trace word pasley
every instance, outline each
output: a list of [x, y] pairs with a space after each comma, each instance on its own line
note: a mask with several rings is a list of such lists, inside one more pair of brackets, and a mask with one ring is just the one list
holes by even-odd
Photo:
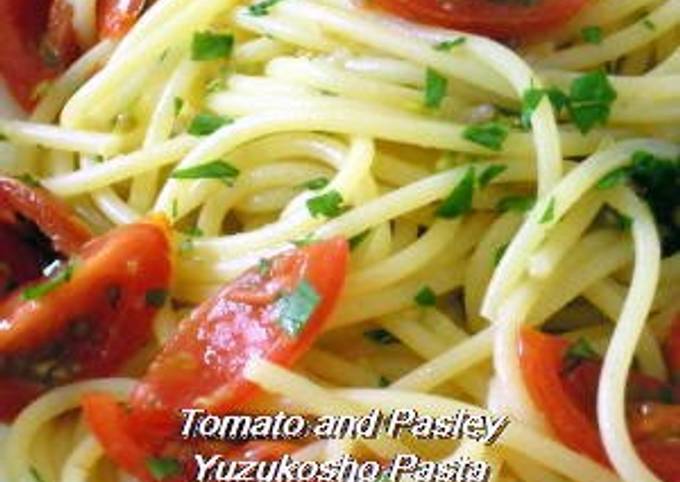
[[417, 439], [469, 439], [489, 445], [495, 442], [510, 422], [507, 417], [461, 410], [442, 416], [419, 415], [415, 409], [398, 409], [388, 413], [375, 409], [363, 416], [338, 415], [328, 415], [312, 418], [280, 412], [273, 415], [229, 415], [221, 416], [213, 415], [201, 409], [183, 409], [181, 412], [184, 419], [180, 434], [186, 439], [195, 438], [226, 440], [250, 440], [265, 439], [269, 440], [298, 439], [313, 437], [323, 440], [348, 438], [355, 439], [375, 439], [381, 434], [393, 438], [408, 434]]

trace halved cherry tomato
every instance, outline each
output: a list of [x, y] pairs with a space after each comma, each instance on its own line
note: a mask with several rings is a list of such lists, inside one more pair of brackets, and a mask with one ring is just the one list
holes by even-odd
[[[178, 449], [167, 447], [176, 442], [180, 424], [179, 412], [181, 408], [202, 407], [213, 413], [227, 413], [236, 409], [255, 395], [257, 388], [244, 379], [243, 371], [248, 361], [254, 358], [263, 358], [290, 367], [314, 341], [334, 306], [344, 284], [348, 255], [348, 245], [344, 239], [337, 238], [300, 248], [283, 254], [245, 273], [197, 308], [180, 325], [178, 332], [164, 347], [131, 397], [127, 423], [118, 425], [118, 434], [108, 431], [109, 422], [101, 422], [95, 415], [98, 403], [86, 403], [84, 407], [86, 418], [109, 456], [119, 465], [134, 474], [141, 474], [147, 469], [131, 463], [134, 458], [120, 448], [122, 439], [133, 439], [136, 447], [148, 454], [163, 455]], [[319, 297], [300, 333], [292, 336], [279, 325], [280, 297], [294, 291], [304, 284], [311, 287]]]
[[[54, 78], [73, 62], [82, 53], [73, 26], [73, 6], [66, 0], [0, 0], [0, 30], [2, 37], [0, 44], [0, 74], [5, 79], [12, 94], [25, 110], [30, 111], [37, 101], [38, 89], [41, 84]], [[97, 21], [100, 38], [117, 38], [123, 35], [130, 29], [145, 6], [145, 0], [99, 0], [97, 6]]]
[[[557, 436], [563, 443], [574, 450], [585, 454], [604, 465], [610, 466], [597, 429], [596, 409], [597, 391], [602, 363], [590, 360], [580, 360], [576, 366], [571, 366], [566, 356], [569, 348], [569, 341], [528, 329], [522, 332], [520, 348], [520, 363], [524, 379], [533, 401], [543, 413]], [[633, 372], [629, 377], [627, 390], [630, 418], [629, 422], [632, 437], [641, 457], [657, 475], [667, 482], [678, 482], [680, 473], [680, 445], [675, 440], [679, 434], [677, 428], [680, 424], [678, 405], [662, 405], [656, 402], [665, 398], [666, 394], [672, 393], [672, 387], [658, 380]]]
[[[63, 275], [60, 283], [44, 278], [17, 288], [0, 303], [0, 352], [3, 362], [0, 372], [0, 386], [4, 380], [22, 379], [44, 388], [73, 380], [110, 374], [149, 340], [152, 320], [169, 286], [171, 273], [169, 229], [165, 221], [155, 220], [118, 228], [83, 245], [71, 259], [72, 272], [69, 278]], [[51, 283], [51, 290], [35, 290], [36, 286], [49, 286], [44, 283]], [[1, 399], [0, 405], [14, 402], [10, 399]], [[26, 398], [17, 392], [16, 397]]]
[[525, 0], [374, 0], [378, 6], [414, 21], [451, 28], [503, 39], [532, 37], [550, 30], [565, 23], [580, 10], [588, 4], [588, 0], [537, 0], [529, 2]]

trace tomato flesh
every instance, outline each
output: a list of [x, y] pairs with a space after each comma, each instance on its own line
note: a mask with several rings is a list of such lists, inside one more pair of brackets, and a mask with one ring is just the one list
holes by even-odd
[[539, 35], [562, 25], [588, 4], [588, 0], [539, 0], [528, 2], [521, 0], [374, 0], [378, 6], [414, 21], [505, 39], [518, 38], [526, 38]]
[[[602, 363], [591, 360], [580, 360], [575, 367], [569, 365], [567, 358], [569, 343], [563, 339], [527, 329], [522, 332], [520, 347], [520, 363], [523, 376], [532, 399], [545, 416], [558, 438], [566, 445], [574, 450], [585, 454], [604, 465], [610, 465], [598, 432], [596, 411], [597, 393]], [[634, 372], [629, 376], [626, 393], [629, 410], [629, 424], [632, 438], [640, 456], [657, 476], [666, 482], [679, 482], [680, 468], [680, 446], [677, 442], [680, 432], [680, 405], [670, 405], [658, 403], [670, 394], [674, 403], [672, 386], [655, 379]]]
[[[171, 272], [169, 229], [164, 221], [154, 220], [119, 228], [86, 243], [76, 252], [73, 259], [77, 260], [70, 279], [36, 299], [26, 299], [27, 289], [46, 282], [45, 278], [18, 287], [0, 302], [0, 352], [3, 362], [0, 372], [0, 386], [18, 379], [33, 385], [29, 391], [33, 393], [71, 380], [110, 375], [150, 339], [152, 320], [159, 306], [154, 300], [169, 287]], [[0, 400], [0, 405], [21, 405], [15, 399], [31, 398], [17, 390], [15, 396]], [[0, 413], [10, 413], [14, 410], [0, 408]]]
[[[97, 403], [85, 403], [83, 407], [89, 424], [111, 459], [132, 474], [140, 474], [146, 471], [134, 454], [138, 449], [150, 455], [185, 453], [187, 443], [178, 439], [180, 423], [179, 411], [183, 408], [202, 407], [213, 413], [226, 413], [236, 410], [256, 394], [256, 387], [245, 380], [243, 371], [248, 361], [254, 358], [264, 358], [276, 363], [291, 366], [315, 340], [332, 310], [344, 284], [349, 251], [346, 240], [338, 238], [307, 246], [285, 253], [264, 264], [245, 273], [195, 309], [189, 317], [181, 322], [177, 333], [163, 348], [146, 375], [132, 394], [125, 423], [111, 423], [97, 418]], [[277, 302], [281, 293], [290, 293], [304, 281], [314, 288], [320, 299], [300, 333], [291, 336], [278, 325], [279, 308]], [[247, 446], [257, 457], [270, 457], [292, 447], [280, 444], [275, 446]], [[247, 455], [238, 448], [235, 452], [222, 444], [210, 451]], [[120, 449], [134, 440], [134, 453]], [[148, 474], [141, 480], [150, 480]]]

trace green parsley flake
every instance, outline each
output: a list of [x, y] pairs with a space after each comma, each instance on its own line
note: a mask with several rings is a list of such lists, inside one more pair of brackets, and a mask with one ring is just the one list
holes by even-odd
[[368, 229], [350, 238], [348, 241], [349, 246], [351, 251], [355, 250], [370, 234], [372, 232]]
[[30, 466], [29, 471], [30, 475], [34, 482], [45, 482], [45, 480], [39, 472], [34, 466]]
[[500, 151], [509, 133], [508, 128], [501, 124], [496, 122], [487, 122], [480, 124], [472, 125], [465, 128], [462, 134], [462, 137], [467, 140], [487, 148], [494, 151]]
[[194, 117], [187, 130], [188, 133], [195, 136], [206, 136], [212, 134], [222, 127], [232, 122], [231, 119], [208, 113], [200, 113]]
[[439, 217], [453, 219], [463, 215], [471, 211], [475, 184], [475, 172], [473, 167], [470, 167], [461, 180], [437, 209], [436, 214]]
[[293, 336], [297, 336], [304, 328], [309, 319], [321, 300], [320, 296], [308, 281], [302, 280], [293, 293], [282, 297], [278, 302], [279, 310], [279, 324], [288, 335]]
[[588, 43], [597, 45], [602, 43], [604, 37], [602, 28], [597, 26], [586, 26], [581, 31], [581, 35], [584, 41]]
[[424, 307], [428, 307], [435, 306], [436, 302], [436, 295], [434, 291], [428, 286], [423, 286], [418, 292], [415, 296], [414, 300], [418, 306]]
[[492, 165], [485, 168], [480, 174], [478, 178], [478, 181], [480, 188], [484, 188], [491, 183], [493, 179], [500, 175], [507, 170], [508, 166], [500, 164], [501, 165]]
[[310, 214], [314, 217], [324, 216], [330, 218], [335, 217], [343, 213], [347, 209], [343, 204], [344, 200], [341, 194], [337, 190], [332, 190], [313, 198], [307, 200], [306, 204]]
[[425, 101], [425, 106], [431, 108], [436, 108], [440, 106], [447, 92], [448, 80], [438, 72], [430, 68], [426, 70]]
[[610, 172], [604, 176], [597, 182], [596, 187], [597, 189], [604, 190], [612, 188], [617, 186], [627, 181], [629, 174], [630, 170], [628, 166], [624, 166]]
[[229, 34], [221, 34], [207, 31], [205, 32], [196, 32], [193, 37], [191, 48], [191, 59], [197, 61], [203, 61], [219, 59], [229, 57], [233, 49], [234, 41], [233, 35]]
[[198, 227], [194, 227], [184, 233], [187, 237], [182, 241], [179, 247], [179, 251], [182, 253], [186, 253], [192, 251], [194, 248], [194, 238], [202, 237], [204, 234], [202, 230]]
[[181, 463], [177, 459], [166, 457], [154, 457], [146, 459], [146, 467], [151, 474], [156, 480], [160, 481], [180, 475], [183, 470]]
[[320, 190], [326, 187], [330, 182], [328, 178], [324, 177], [319, 177], [307, 181], [301, 184], [300, 187], [311, 190]]
[[182, 110], [184, 105], [184, 101], [183, 99], [179, 97], [175, 97], [173, 102], [174, 112], [175, 117], [179, 116]]
[[611, 111], [611, 106], [617, 98], [617, 94], [604, 71], [600, 70], [577, 77], [571, 82], [568, 109], [572, 120], [583, 135], [589, 132], [597, 125], [605, 125], [609, 118]]
[[536, 201], [535, 196], [525, 196], [518, 195], [514, 196], [508, 196], [499, 200], [496, 206], [497, 210], [502, 213], [510, 211], [525, 213], [532, 209]]
[[264, 16], [269, 14], [271, 8], [282, 0], [264, 0], [249, 6], [248, 9], [249, 14], [255, 16]]
[[571, 345], [567, 351], [566, 356], [569, 360], [596, 360], [600, 357], [585, 338], [579, 338], [576, 342]]
[[159, 289], [154, 289], [147, 291], [145, 295], [145, 299], [146, 305], [152, 307], [156, 308], [160, 308], [164, 306], [168, 297], [168, 293], [167, 290], [161, 288]]
[[451, 51], [452, 49], [465, 43], [467, 39], [464, 37], [460, 37], [455, 39], [443, 41], [433, 46], [433, 49], [439, 51]]
[[216, 160], [207, 163], [183, 169], [176, 170], [171, 173], [169, 177], [176, 179], [216, 179], [221, 181], [230, 186], [233, 185], [234, 180], [239, 176], [240, 172], [236, 167], [222, 160]]
[[377, 344], [384, 345], [394, 344], [399, 343], [399, 340], [386, 330], [382, 329], [375, 329], [364, 332], [364, 336], [368, 339], [372, 341]]
[[522, 104], [520, 122], [523, 127], [527, 129], [531, 128], [531, 119], [536, 109], [545, 95], [545, 91], [541, 89], [530, 88], [525, 91], [522, 98]]
[[378, 382], [378, 386], [382, 388], [388, 387], [391, 383], [389, 379], [383, 376], [380, 376]]
[[76, 262], [69, 262], [61, 269], [63, 263], [57, 261], [48, 268], [52, 272], [47, 280], [41, 283], [29, 287], [23, 290], [22, 297], [25, 300], [36, 300], [41, 298], [71, 280], [75, 267]]
[[505, 243], [497, 248], [494, 254], [493, 264], [496, 266], [499, 264], [508, 248], [509, 244], [510, 243]]
[[632, 227], [633, 223], [633, 218], [627, 215], [615, 211], [616, 217], [616, 223], [619, 230], [626, 231], [630, 231]]
[[543, 214], [540, 220], [539, 219], [539, 224], [544, 224], [550, 222], [554, 219], [555, 213], [555, 199], [551, 198], [546, 209]]
[[272, 260], [271, 260], [267, 258], [260, 258], [258, 262], [257, 270], [260, 275], [265, 276], [269, 275], [272, 265]]
[[25, 185], [29, 187], [40, 187], [42, 186], [39, 180], [35, 178], [35, 177], [28, 173], [25, 173], [20, 175], [14, 176], [14, 180], [15, 179], [19, 181]]
[[649, 30], [653, 31], [657, 28], [655, 23], [648, 18], [646, 18], [641, 21], [641, 23], [642, 25]]

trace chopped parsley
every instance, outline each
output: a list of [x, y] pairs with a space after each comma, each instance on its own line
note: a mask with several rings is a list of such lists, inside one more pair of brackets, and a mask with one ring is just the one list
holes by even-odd
[[229, 56], [233, 50], [234, 38], [232, 34], [221, 34], [208, 31], [203, 32], [196, 32], [193, 37], [191, 48], [191, 59], [197, 61], [205, 61], [225, 58]]
[[278, 322], [285, 332], [291, 336], [297, 336], [304, 328], [309, 319], [321, 300], [320, 296], [308, 281], [302, 280], [297, 287], [291, 294], [284, 296], [278, 300], [279, 316]]
[[569, 360], [596, 360], [600, 357], [585, 338], [580, 338], [570, 346], [567, 351], [566, 356]]
[[540, 220], [539, 219], [539, 224], [543, 224], [551, 222], [554, 218], [555, 214], [555, 199], [551, 198]]
[[8, 141], [9, 139], [4, 133], [0, 132], [0, 142]]
[[201, 237], [205, 234], [203, 232], [199, 227], [194, 227], [184, 233], [187, 237], [182, 241], [179, 247], [179, 251], [182, 253], [186, 253], [192, 251], [194, 248], [194, 238]]
[[151, 457], [146, 460], [146, 467], [151, 474], [156, 480], [160, 481], [180, 475], [183, 471], [182, 464], [177, 459], [166, 457]]
[[326, 187], [330, 182], [329, 178], [323, 177], [318, 177], [307, 181], [301, 184], [300, 187], [311, 190], [320, 190]]
[[258, 262], [257, 270], [260, 275], [265, 276], [269, 275], [272, 265], [273, 264], [271, 260], [267, 258], [260, 258]]
[[348, 245], [349, 243], [350, 250], [354, 250], [369, 236], [371, 231], [368, 229], [352, 237], [348, 240]]
[[175, 117], [179, 116], [183, 108], [184, 104], [184, 100], [180, 97], [175, 97], [173, 102], [174, 112]]
[[578, 77], [571, 82], [568, 107], [572, 121], [583, 134], [590, 132], [596, 125], [605, 125], [609, 118], [611, 111], [611, 106], [617, 98], [617, 94], [604, 71], [598, 70]]
[[145, 299], [146, 305], [151, 307], [158, 308], [163, 307], [168, 297], [168, 292], [164, 289], [150, 289], [145, 294]]
[[617, 186], [627, 181], [629, 174], [629, 169], [626, 165], [610, 172], [601, 178], [596, 184], [596, 188], [602, 190], [609, 189]]
[[45, 482], [45, 480], [39, 472], [34, 466], [30, 466], [29, 471], [30, 475], [34, 482]]
[[480, 174], [478, 178], [478, 181], [480, 188], [483, 188], [490, 184], [493, 179], [500, 175], [507, 170], [508, 166], [506, 165], [501, 164], [497, 165], [492, 165], [485, 168]]
[[178, 179], [216, 179], [221, 181], [230, 186], [233, 185], [234, 180], [239, 176], [240, 172], [236, 167], [222, 160], [216, 160], [207, 163], [173, 171], [170, 175], [171, 178]]
[[314, 243], [315, 239], [313, 233], [308, 233], [302, 238], [296, 239], [291, 241], [292, 244], [297, 247], [302, 247], [307, 246]]
[[568, 104], [569, 100], [567, 96], [557, 88], [539, 89], [531, 87], [524, 92], [522, 100], [522, 105], [520, 117], [520, 122], [521, 126], [528, 130], [531, 126], [531, 119], [534, 112], [540, 103], [544, 96], [547, 96], [552, 105], [556, 115], [559, 116], [561, 112]]
[[41, 185], [40, 181], [30, 174], [29, 173], [25, 173], [20, 175], [14, 176], [14, 180], [15, 179], [21, 182], [25, 185], [31, 187], [41, 187]]
[[208, 113], [200, 113], [194, 117], [187, 130], [189, 134], [196, 136], [204, 136], [212, 134], [222, 127], [232, 122], [232, 120], [221, 116]]
[[632, 227], [633, 223], [633, 219], [629, 216], [618, 212], [619, 211], [614, 211], [615, 215], [616, 223], [617, 228], [623, 231], [630, 231]]
[[656, 30], [656, 24], [648, 18], [644, 18], [641, 22], [642, 25], [649, 30], [653, 31]]
[[435, 108], [439, 107], [447, 92], [448, 80], [434, 69], [428, 68], [426, 72], [425, 99], [425, 105], [430, 108]]
[[337, 190], [332, 190], [325, 193], [307, 200], [306, 204], [310, 214], [314, 217], [324, 216], [330, 218], [335, 217], [343, 213], [347, 208], [343, 205], [344, 201], [342, 196]]
[[497, 122], [488, 122], [469, 126], [464, 129], [462, 136], [465, 139], [494, 151], [500, 151], [509, 133], [508, 128], [505, 126]]
[[586, 26], [581, 31], [581, 35], [584, 41], [591, 44], [601, 44], [604, 36], [602, 28], [598, 26]]
[[22, 297], [25, 300], [37, 300], [48, 294], [71, 280], [75, 267], [75, 262], [68, 262], [64, 267], [61, 261], [57, 261], [46, 269], [48, 279], [38, 284], [29, 287], [23, 290]]
[[282, 0], [264, 0], [259, 2], [258, 2], [249, 6], [248, 9], [249, 14], [255, 16], [264, 16], [269, 14], [271, 8]]
[[382, 388], [388, 387], [391, 383], [389, 379], [386, 377], [381, 375], [379, 378], [378, 382], [378, 386]]
[[497, 266], [499, 264], [508, 248], [509, 244], [510, 243], [505, 243], [497, 248], [494, 253], [494, 257], [493, 262], [494, 266]]
[[532, 209], [536, 201], [535, 197], [530, 195], [525, 196], [519, 195], [514, 195], [505, 197], [499, 200], [496, 206], [497, 210], [502, 213], [510, 211], [525, 213]]
[[399, 343], [399, 340], [386, 330], [382, 329], [375, 329], [364, 332], [364, 336], [368, 339], [372, 341], [377, 344], [384, 345]]
[[466, 37], [458, 37], [458, 38], [450, 40], [443, 41], [438, 43], [433, 46], [433, 49], [439, 51], [450, 51], [454, 48], [458, 46], [463, 45], [466, 41]]
[[414, 300], [417, 305], [423, 307], [428, 307], [435, 306], [436, 302], [436, 295], [434, 291], [428, 286], [423, 286], [414, 297]]
[[472, 203], [475, 185], [475, 171], [473, 167], [470, 167], [461, 180], [454, 188], [448, 196], [442, 202], [436, 211], [436, 215], [443, 218], [452, 219], [456, 218], [465, 214], [472, 209]]

